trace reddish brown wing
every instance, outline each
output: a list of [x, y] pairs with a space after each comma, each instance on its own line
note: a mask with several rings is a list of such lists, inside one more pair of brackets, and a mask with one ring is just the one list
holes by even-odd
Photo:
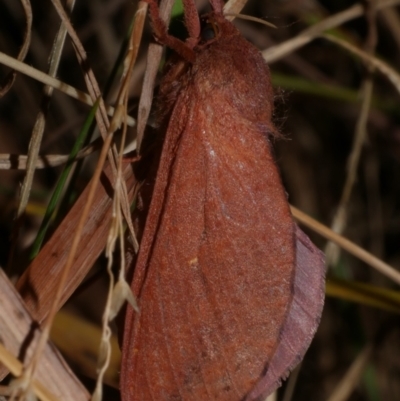
[[[175, 104], [167, 134], [134, 278], [133, 288], [140, 301], [140, 316], [128, 312], [124, 337], [121, 387], [124, 401], [173, 400], [197, 401], [202, 400], [240, 401], [246, 396], [262, 376], [277, 347], [279, 338], [292, 298], [295, 261], [294, 228], [286, 198], [270, 149], [265, 130], [271, 126], [270, 118], [272, 98], [268, 70], [257, 51], [240, 36], [233, 41], [226, 38], [198, 51], [196, 61], [185, 77], [186, 84], [182, 89]], [[258, 71], [246, 77], [249, 66]]]
[[269, 362], [268, 367], [264, 376], [247, 397], [245, 401], [252, 401], [257, 400], [262, 401], [281, 384], [282, 379], [286, 378], [291, 370], [301, 361], [311, 342], [318, 327], [323, 308], [325, 293], [325, 274], [326, 270], [324, 254], [313, 244], [300, 228], [296, 226], [296, 266], [294, 284], [294, 296], [280, 336], [279, 344], [272, 358]]

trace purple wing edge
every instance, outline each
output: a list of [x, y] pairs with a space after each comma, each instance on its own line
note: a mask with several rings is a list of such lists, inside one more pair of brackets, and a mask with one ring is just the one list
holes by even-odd
[[281, 332], [279, 345], [269, 363], [263, 376], [248, 395], [244, 401], [259, 401], [263, 400], [281, 385], [282, 380], [286, 379], [291, 372], [303, 358], [309, 347], [319, 325], [325, 298], [325, 278], [326, 270], [324, 254], [315, 246], [304, 232], [295, 224], [296, 230], [296, 269], [294, 283], [294, 295], [287, 318]]

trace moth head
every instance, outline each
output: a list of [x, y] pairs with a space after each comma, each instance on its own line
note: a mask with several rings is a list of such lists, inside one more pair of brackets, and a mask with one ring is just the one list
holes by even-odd
[[208, 14], [201, 17], [201, 27], [200, 36], [197, 43], [201, 46], [210, 44], [222, 38], [228, 38], [232, 36], [240, 34], [236, 27], [221, 14], [216, 12], [212, 12]]
[[217, 39], [220, 33], [220, 29], [218, 23], [214, 21], [207, 18], [206, 19], [202, 19], [202, 27], [200, 35], [200, 43], [207, 43], [214, 40], [215, 39]]

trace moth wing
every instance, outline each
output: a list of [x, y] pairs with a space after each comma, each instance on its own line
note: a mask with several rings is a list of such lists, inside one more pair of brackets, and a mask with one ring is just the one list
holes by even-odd
[[206, 103], [196, 101], [188, 89], [177, 101], [168, 129], [134, 278], [133, 289], [139, 299], [141, 311], [138, 315], [128, 312], [123, 349], [122, 382], [124, 400], [183, 400], [187, 401], [210, 400], [226, 401], [243, 400], [262, 377], [276, 351], [292, 298], [295, 261], [295, 238], [294, 227], [283, 187], [271, 153], [267, 137], [254, 122], [234, 118], [236, 108], [226, 103], [222, 114], [218, 105], [222, 103], [217, 94]]
[[301, 361], [311, 342], [318, 327], [323, 308], [325, 293], [325, 278], [326, 268], [324, 254], [314, 245], [303, 231], [296, 224], [296, 268], [294, 284], [294, 295], [289, 312], [281, 333], [281, 341], [269, 364], [265, 375], [245, 400], [251, 401], [256, 400], [264, 401], [267, 396], [280, 386], [282, 379], [286, 378], [291, 370]]

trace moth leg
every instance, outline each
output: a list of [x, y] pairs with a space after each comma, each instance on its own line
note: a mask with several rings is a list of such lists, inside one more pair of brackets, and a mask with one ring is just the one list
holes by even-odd
[[149, 4], [149, 12], [154, 34], [156, 39], [159, 43], [163, 44], [175, 51], [178, 54], [185, 60], [191, 63], [195, 62], [195, 55], [193, 49], [186, 43], [173, 36], [168, 34], [168, 30], [166, 25], [164, 21], [162, 20], [158, 6], [155, 0], [143, 0]]

